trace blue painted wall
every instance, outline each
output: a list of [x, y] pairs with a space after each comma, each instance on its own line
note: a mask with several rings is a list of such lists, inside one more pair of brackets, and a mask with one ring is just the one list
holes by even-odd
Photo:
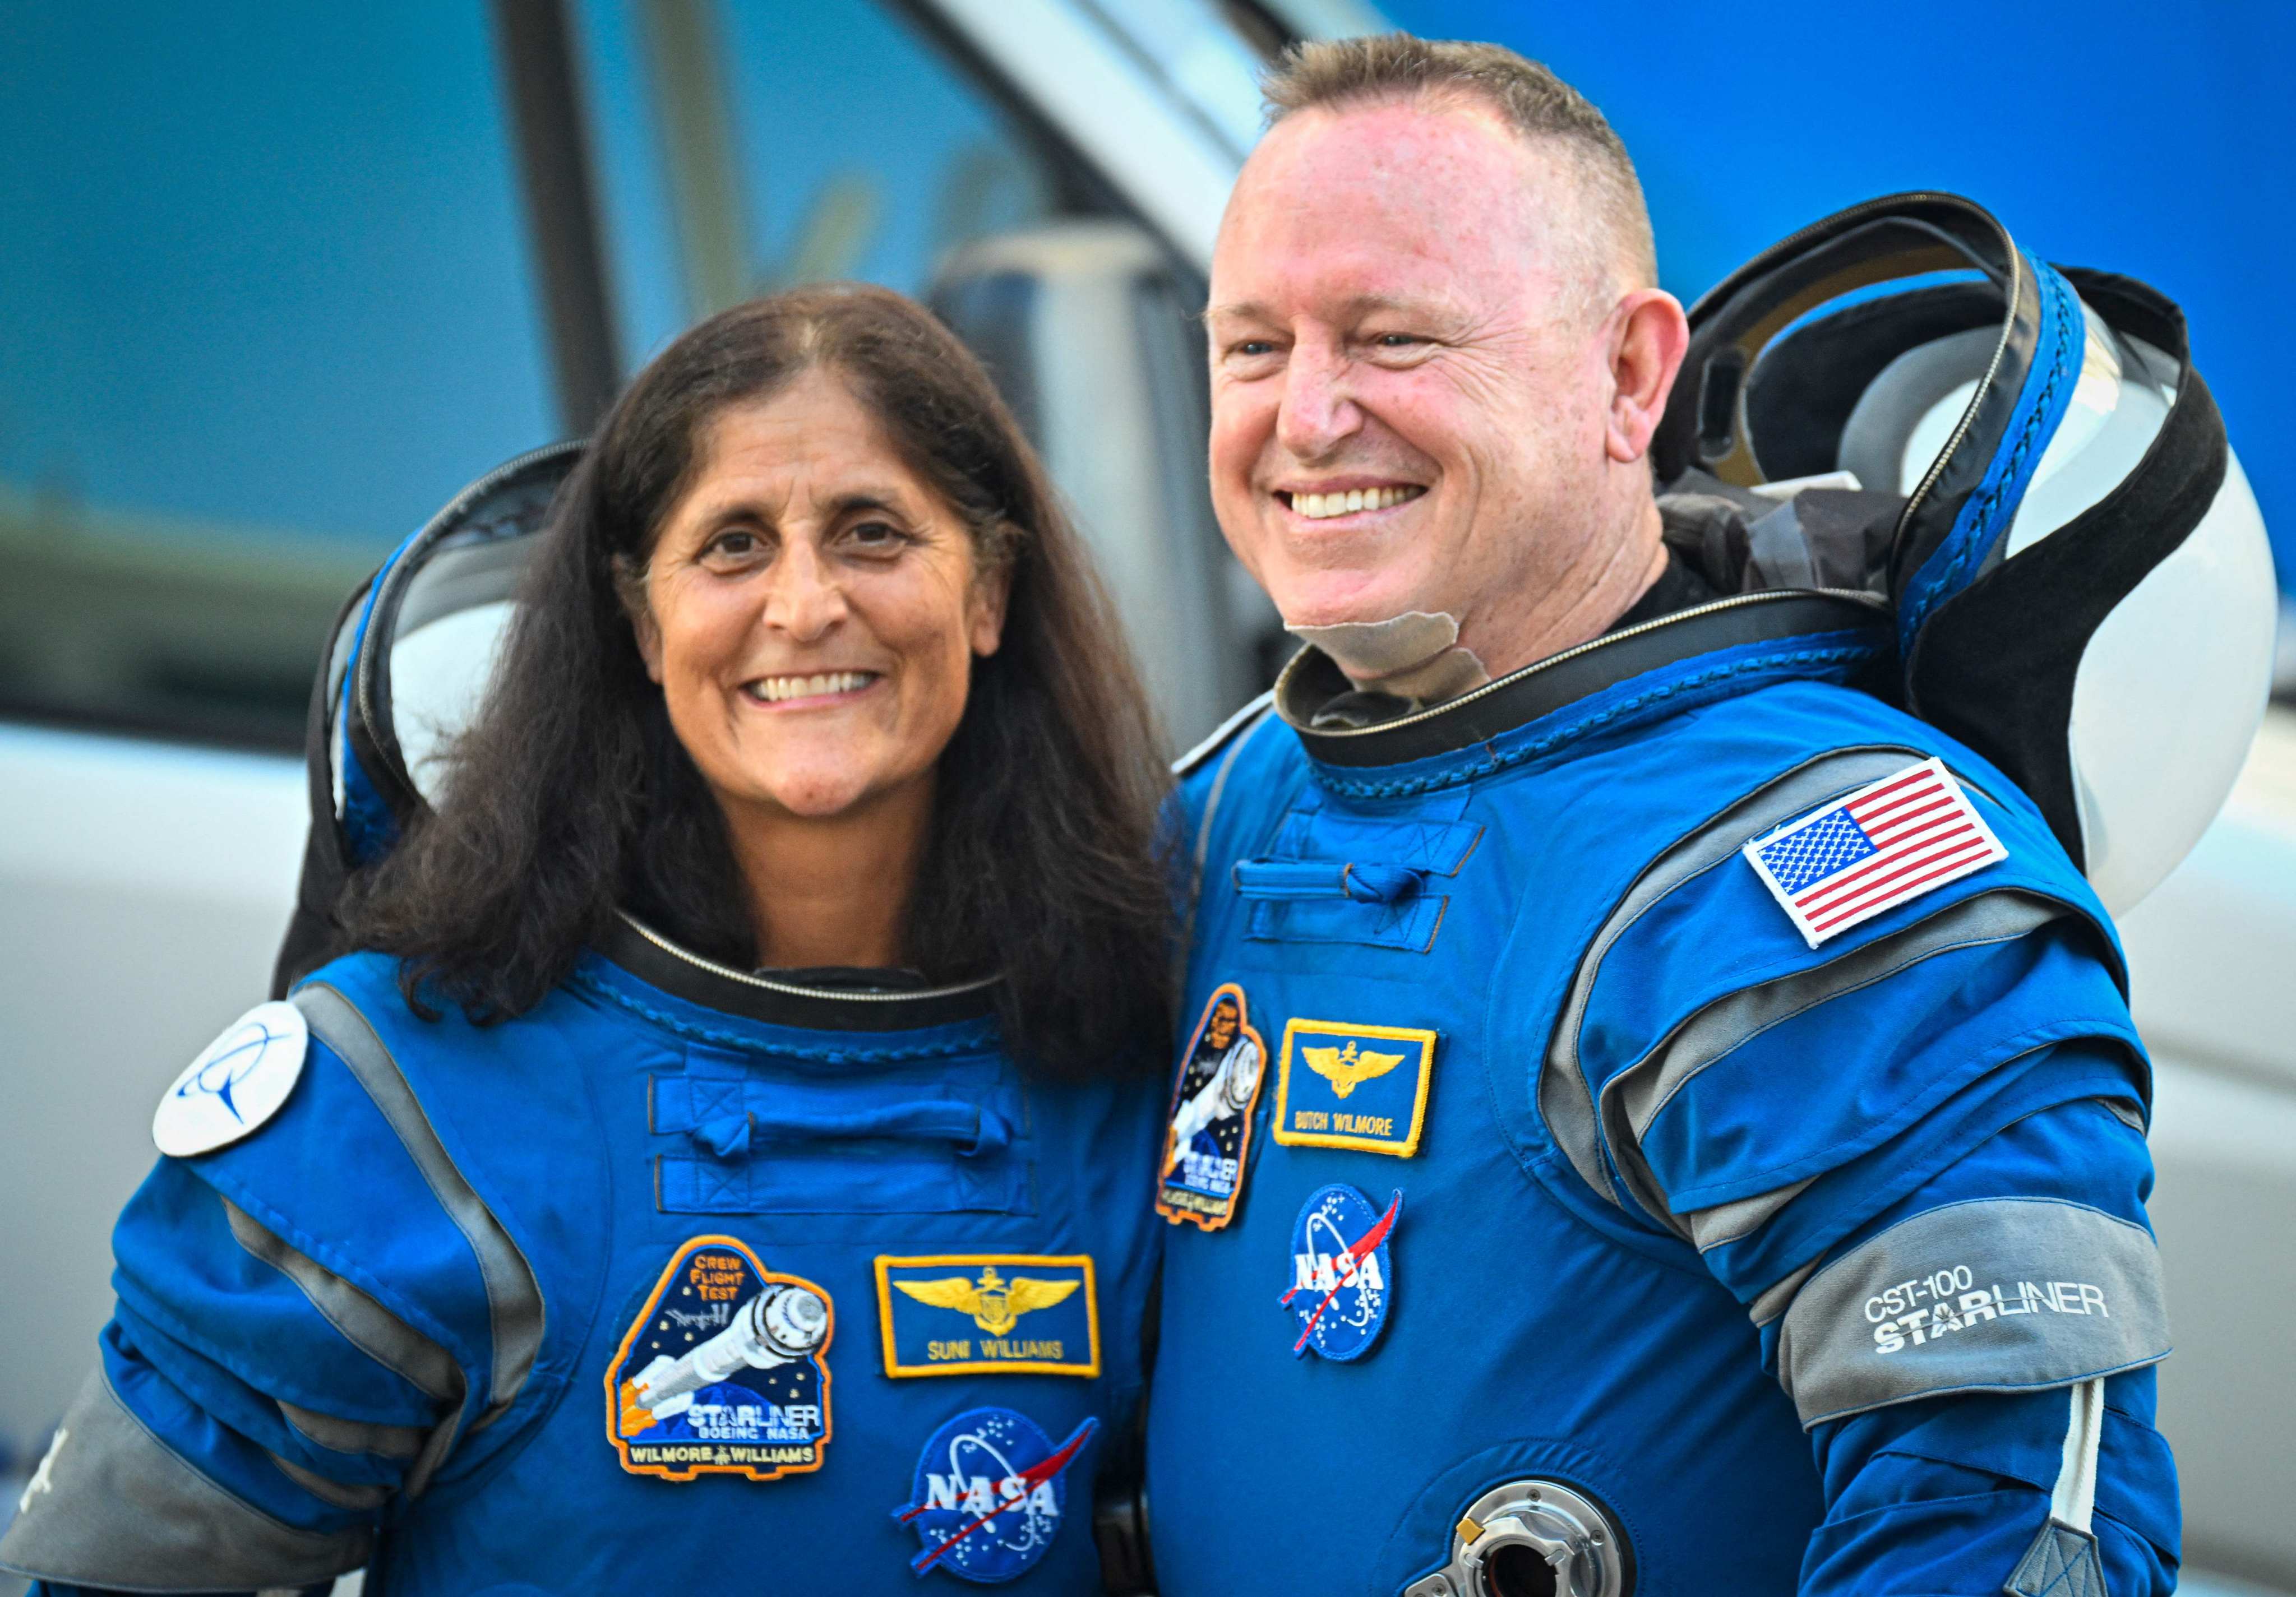
[[1546, 61], [1603, 108], [1636, 157], [1655, 217], [1664, 283], [1687, 299], [1776, 238], [1833, 209], [1884, 192], [1935, 186], [1968, 193], [1997, 213], [2028, 250], [2053, 261], [2118, 269], [2152, 283], [2185, 306], [2199, 368], [2212, 386], [2274, 534], [2284, 588], [2296, 593], [2296, 392], [2287, 373], [2296, 352], [2289, 279], [2296, 248], [2296, 98], [2286, 72], [2296, 53], [2296, 4], [1939, 0], [1908, 7], [1786, 0], [1751, 7], [1648, 0], [1629, 5], [1536, 5], [1487, 0], [1382, 0], [1397, 23], [1428, 36], [1491, 38]]

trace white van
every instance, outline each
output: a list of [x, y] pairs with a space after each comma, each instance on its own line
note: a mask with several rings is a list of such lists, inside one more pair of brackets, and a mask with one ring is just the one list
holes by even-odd
[[[811, 278], [867, 277], [929, 298], [982, 354], [1047, 458], [1118, 594], [1176, 747], [1185, 747], [1265, 683], [1286, 649], [1273, 612], [1222, 547], [1202, 486], [1206, 405], [1199, 310], [1218, 210], [1259, 123], [1253, 71], [1289, 37], [1380, 27], [1357, 0], [440, 0], [403, 7], [26, 7], [11, 20], [0, 175], [17, 184], [0, 246], [0, 1473], [26, 1470], [85, 1371], [110, 1305], [108, 1224], [153, 1157], [145, 1131], [160, 1087], [265, 987], [293, 892], [306, 821], [300, 736], [320, 643], [353, 585], [461, 484], [523, 447], [586, 430], [623, 378], [694, 318], [758, 291]], [[2186, 864], [2127, 921], [2138, 1014], [2159, 1061], [2154, 1213], [2169, 1264], [2179, 1350], [2163, 1374], [2163, 1423], [2183, 1466], [2191, 1564], [2296, 1590], [2296, 1385], [2285, 1365], [2296, 1284], [2296, 709], [2275, 709], [2227, 812]]]

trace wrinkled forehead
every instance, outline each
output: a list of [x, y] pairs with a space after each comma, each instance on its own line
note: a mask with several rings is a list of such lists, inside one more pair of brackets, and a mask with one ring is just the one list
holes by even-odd
[[1333, 302], [1373, 297], [1475, 300], [1521, 292], [1526, 273], [1547, 273], [1554, 224], [1575, 225], [1576, 184], [1562, 157], [1533, 148], [1488, 111], [1456, 102], [1414, 101], [1294, 113], [1273, 128], [1247, 162], [1230, 199], [1213, 257], [1212, 307]]

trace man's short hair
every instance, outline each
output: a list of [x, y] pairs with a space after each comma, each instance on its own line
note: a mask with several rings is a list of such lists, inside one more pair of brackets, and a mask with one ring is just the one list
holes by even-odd
[[1656, 284], [1654, 241], [1644, 198], [1631, 158], [1615, 131], [1594, 105], [1546, 67], [1496, 44], [1424, 39], [1397, 31], [1383, 35], [1305, 42], [1293, 45], [1261, 80], [1269, 127], [1297, 112], [1423, 98], [1454, 97], [1488, 107], [1529, 143], [1559, 148], [1577, 168], [1594, 222], [1608, 233], [1615, 268], [1634, 278], [1623, 287]]

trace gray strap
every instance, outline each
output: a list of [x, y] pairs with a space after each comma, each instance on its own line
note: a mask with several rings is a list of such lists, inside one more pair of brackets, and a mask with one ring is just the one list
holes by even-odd
[[2070, 1416], [2048, 1518], [2002, 1590], [2010, 1597], [2108, 1597], [2101, 1560], [2092, 1527], [2098, 1453], [2103, 1422], [2103, 1380], [2095, 1378], [2070, 1388]]
[[1749, 1317], [1756, 1327], [1764, 1327], [1781, 1317], [1791, 1306], [1802, 1287], [1816, 1272], [1818, 1261], [1813, 1261], [1797, 1269], [1763, 1290], [1749, 1306]]
[[1615, 1204], [1620, 1201], [1604, 1168], [1595, 1106], [1581, 1069], [1578, 1046], [1579, 1030], [1603, 960], [1611, 949], [1642, 915], [1690, 878], [1735, 856], [1748, 839], [1825, 801], [1904, 767], [1906, 760], [1923, 758], [1923, 751], [1902, 746], [1876, 745], [1831, 751], [1784, 774], [1690, 831], [1644, 870], [1590, 941], [1582, 958], [1539, 1071], [1537, 1097], [1541, 1118], [1576, 1171], [1589, 1188]]
[[1184, 985], [1193, 943], [1213, 824], [1234, 764], [1257, 727], [1273, 710], [1273, 690], [1246, 705], [1205, 742], [1173, 767], [1177, 774], [1184, 774], [1225, 739], [1233, 737], [1215, 774], [1192, 847], [1185, 930], [1175, 953], [1175, 978]]
[[2006, 1597], [2109, 1597], [2098, 1551], [2093, 1535], [2074, 1530], [2051, 1519], [2046, 1521], [2003, 1588]]
[[1972, 1200], [1923, 1211], [1870, 1239], [1814, 1274], [1786, 1308], [1777, 1346], [1778, 1376], [1806, 1426], [1910, 1399], [1964, 1391], [2037, 1389], [2079, 1382], [2156, 1362], [2171, 1349], [2156, 1246], [2144, 1228], [2086, 1206], [2043, 1198]]
[[[354, 1347], [451, 1409], [460, 1409], [464, 1392], [463, 1374], [447, 1348], [407, 1326], [363, 1290], [320, 1265], [284, 1241], [226, 1198], [220, 1198], [234, 1237], [248, 1253], [289, 1277], [323, 1316]], [[325, 1445], [334, 1445], [314, 1434]]]
[[1816, 1179], [1814, 1175], [1741, 1200], [1684, 1214], [1678, 1217], [1701, 1254], [1745, 1237], [1762, 1228]]
[[1225, 743], [1273, 708], [1274, 690], [1269, 688], [1252, 699], [1232, 714], [1196, 745], [1171, 763], [1170, 771], [1175, 777], [1185, 777], [1202, 764]]
[[357, 1511], [368, 1511], [381, 1507], [390, 1496], [390, 1489], [373, 1484], [355, 1485], [337, 1482], [266, 1450], [273, 1464], [307, 1493], [338, 1508]]
[[2103, 1420], [2103, 1380], [2100, 1378], [2081, 1382], [2070, 1389], [2070, 1421], [2063, 1445], [2059, 1475], [2052, 1495], [2052, 1516], [2061, 1523], [2085, 1533], [2092, 1530], [2095, 1486]]
[[467, 1239], [479, 1265], [488, 1295], [494, 1355], [488, 1408], [475, 1423], [485, 1424], [508, 1408], [524, 1385], [539, 1354], [545, 1307], [535, 1273], [519, 1248], [450, 1158], [389, 1049], [364, 1015], [340, 992], [324, 983], [310, 983], [291, 995], [316, 1033], [348, 1066], [395, 1131], [445, 1211]]
[[367, 1562], [373, 1534], [363, 1527], [325, 1536], [286, 1525], [224, 1489], [168, 1448], [125, 1407], [98, 1370], [75, 1400], [23, 1498], [23, 1505], [0, 1543], [0, 1565], [20, 1575], [59, 1584], [127, 1592], [242, 1591], [322, 1585]]
[[316, 1445], [334, 1452], [351, 1454], [368, 1454], [396, 1461], [411, 1460], [419, 1454], [429, 1433], [422, 1429], [348, 1421], [281, 1401], [277, 1405], [291, 1426]]
[[[1641, 1153], [1641, 1141], [1672, 1098], [1706, 1069], [1762, 1031], [1846, 994], [1880, 982], [1913, 964], [1952, 950], [2016, 939], [2067, 913], [2063, 905], [2036, 896], [2002, 889], [1950, 904], [1923, 921], [1821, 964], [1729, 995], [1692, 1016], [1644, 1057], [1607, 1082], [1601, 1100], [1602, 1124], [1615, 1161], [1630, 1192], [1650, 1214], [1695, 1241], [1695, 1228], [1672, 1213], [1669, 1200]], [[1771, 1212], [1794, 1194], [1784, 1191]], [[1699, 1240], [1702, 1249], [1715, 1243]]]

